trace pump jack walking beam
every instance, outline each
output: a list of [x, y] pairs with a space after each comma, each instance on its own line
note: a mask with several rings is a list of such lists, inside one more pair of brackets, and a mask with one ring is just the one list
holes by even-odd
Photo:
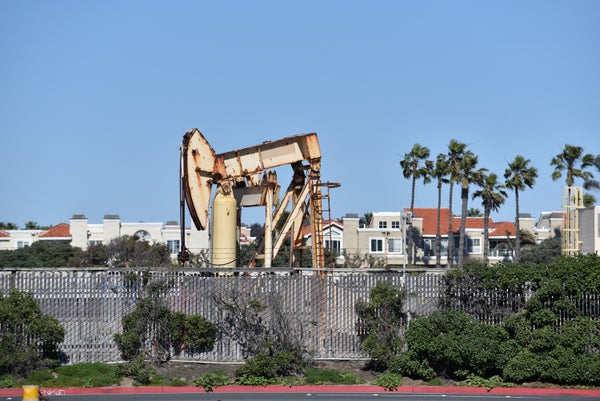
[[[310, 221], [313, 244], [313, 267], [324, 267], [320, 169], [321, 153], [316, 133], [297, 135], [237, 150], [216, 154], [203, 135], [198, 129], [192, 129], [184, 135], [182, 146], [182, 180], [185, 199], [193, 221], [197, 229], [204, 230], [207, 226], [210, 198], [213, 184], [221, 187], [226, 192], [232, 192], [238, 202], [238, 208], [242, 206], [266, 206], [266, 223], [265, 236], [268, 241], [261, 246], [269, 248], [262, 256], [265, 260], [265, 267], [270, 267], [270, 263], [280, 249], [284, 236], [292, 231], [292, 246], [297, 248], [301, 245], [303, 224], [307, 216]], [[276, 175], [267, 170], [287, 164], [291, 165], [295, 173], [284, 197], [285, 202], [293, 201], [292, 210], [281, 232], [272, 246], [273, 228], [282, 215], [286, 205], [280, 205], [272, 216], [278, 186]], [[252, 265], [260, 255], [254, 255]], [[308, 170], [308, 179], [303, 171]]]

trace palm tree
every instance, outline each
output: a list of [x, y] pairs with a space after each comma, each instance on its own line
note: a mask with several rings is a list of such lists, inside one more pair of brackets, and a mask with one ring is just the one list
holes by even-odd
[[482, 214], [480, 209], [479, 208], [471, 207], [468, 211], [468, 217], [482, 217]]
[[[556, 168], [552, 174], [552, 179], [556, 180], [562, 177], [564, 171], [566, 175], [565, 182], [568, 188], [574, 185], [575, 178], [582, 178], [584, 189], [600, 189], [600, 183], [593, 179], [593, 174], [585, 169], [589, 167], [596, 166], [600, 171], [599, 156], [595, 156], [591, 154], [583, 154], [583, 147], [566, 144], [562, 152], [552, 158], [551, 165]], [[583, 199], [584, 206], [588, 206], [595, 203], [595, 197], [586, 193]], [[569, 199], [571, 198], [570, 189], [568, 189], [569, 193], [567, 195]]]
[[553, 181], [561, 178], [564, 171], [566, 174], [565, 181], [567, 186], [573, 186], [575, 178], [581, 178], [584, 182], [584, 187], [593, 182], [593, 174], [585, 169], [595, 165], [595, 157], [591, 154], [583, 154], [583, 149], [582, 147], [566, 144], [562, 152], [552, 158], [551, 165], [555, 167], [552, 177]]
[[[422, 179], [427, 170], [420, 164], [429, 157], [430, 151], [428, 148], [416, 143], [413, 146], [410, 152], [404, 154], [404, 159], [400, 161], [400, 166], [402, 167], [404, 178], [412, 180], [411, 191], [411, 215], [414, 215], [415, 185], [417, 179]], [[409, 244], [409, 264], [413, 263], [414, 248], [413, 229], [412, 225], [410, 225], [408, 234]]]
[[426, 162], [427, 175], [437, 180], [437, 224], [435, 249], [436, 263], [436, 268], [441, 268], [441, 220], [440, 216], [441, 206], [441, 195], [443, 183], [447, 183], [450, 181], [446, 178], [449, 174], [449, 164], [445, 154], [438, 154], [435, 162], [428, 160]]
[[483, 250], [484, 254], [484, 263], [489, 264], [489, 258], [488, 254], [489, 250], [489, 218], [491, 211], [498, 211], [499, 207], [506, 201], [507, 193], [503, 190], [504, 186], [499, 184], [497, 180], [497, 174], [491, 173], [483, 177], [484, 179], [481, 188], [473, 193], [473, 200], [477, 197], [482, 198], [482, 205], [484, 208], [484, 246]]
[[516, 226], [516, 235], [515, 254], [514, 259], [515, 263], [519, 263], [520, 257], [521, 235], [519, 219], [519, 191], [523, 191], [527, 187], [532, 188], [538, 175], [537, 168], [530, 166], [530, 160], [525, 158], [518, 154], [514, 159], [507, 167], [504, 174], [505, 182], [505, 187], [509, 189], [514, 190], [515, 194], [516, 214], [515, 220]]
[[456, 182], [458, 177], [458, 166], [461, 161], [467, 145], [456, 140], [452, 139], [449, 144], [447, 154], [448, 158], [449, 182], [449, 202], [448, 206], [449, 210], [448, 233], [448, 267], [451, 268], [453, 264], [454, 250], [453, 221], [452, 203], [453, 199], [453, 190], [454, 182]]
[[478, 184], [481, 183], [486, 169], [476, 169], [478, 158], [475, 154], [470, 151], [465, 151], [458, 166], [459, 170], [458, 182], [460, 182], [461, 188], [461, 199], [462, 203], [461, 214], [461, 224], [459, 234], [458, 265], [460, 269], [463, 265], [465, 249], [466, 225], [466, 221], [468, 214], [468, 206], [469, 190], [470, 184], [474, 183]]

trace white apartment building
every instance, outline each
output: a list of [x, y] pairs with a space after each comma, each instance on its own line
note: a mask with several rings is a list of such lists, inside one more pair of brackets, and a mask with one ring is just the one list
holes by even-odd
[[[152, 222], [122, 222], [119, 215], [109, 214], [105, 215], [101, 223], [90, 223], [87, 217], [81, 214], [76, 214], [66, 223], [61, 223], [46, 230], [10, 230], [0, 231], [0, 250], [21, 248], [34, 242], [47, 240], [68, 242], [72, 246], [86, 250], [89, 246], [97, 244], [107, 244], [112, 240], [124, 236], [136, 236], [151, 243], [164, 243], [174, 259], [181, 249], [181, 236], [179, 223], [172, 221], [166, 223]], [[185, 229], [185, 244], [191, 253], [195, 254], [209, 249], [209, 239], [208, 230], [200, 231], [194, 227]]]

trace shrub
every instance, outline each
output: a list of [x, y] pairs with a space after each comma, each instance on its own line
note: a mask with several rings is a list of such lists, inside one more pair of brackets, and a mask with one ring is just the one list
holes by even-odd
[[399, 386], [401, 386], [403, 381], [403, 377], [399, 374], [395, 373], [385, 373], [376, 379], [373, 384], [381, 386], [386, 390], [389, 391], [397, 390]]
[[350, 385], [357, 384], [360, 382], [351, 372], [340, 372], [335, 370], [323, 369], [318, 369], [309, 367], [305, 369], [305, 380], [307, 384], [316, 384], [318, 385], [326, 383]]
[[[429, 316], [415, 319], [408, 330], [406, 336], [408, 346], [407, 359], [399, 359], [397, 367], [398, 371], [406, 371], [419, 374], [427, 379], [427, 368], [431, 367], [436, 374], [448, 376], [454, 378], [463, 379], [472, 374], [483, 377], [488, 377], [501, 373], [506, 362], [514, 352], [514, 342], [509, 341], [508, 332], [499, 326], [494, 326], [471, 320], [465, 313], [449, 309], [443, 309]], [[419, 364], [414, 361], [424, 361]]]
[[2, 334], [0, 338], [0, 372], [18, 375], [25, 375], [33, 370], [43, 367], [55, 366], [58, 362], [59, 357], [58, 344], [63, 341], [65, 334], [64, 329], [56, 318], [41, 312], [39, 305], [30, 293], [14, 291], [7, 296], [0, 296], [0, 324], [2, 328]]
[[194, 381], [194, 385], [201, 387], [207, 392], [213, 392], [214, 387], [228, 385], [230, 382], [229, 376], [224, 372], [220, 370], [215, 370], [206, 373], [201, 376]]
[[389, 367], [389, 372], [399, 374], [416, 379], [428, 381], [432, 380], [435, 376], [435, 373], [426, 360], [417, 360], [411, 359], [408, 353], [403, 353], [403, 354], [393, 357]]
[[275, 294], [271, 295], [268, 303], [254, 297], [249, 294], [235, 290], [227, 292], [214, 291], [213, 297], [218, 306], [226, 315], [226, 330], [239, 343], [247, 356], [245, 364], [236, 371], [236, 376], [244, 382], [259, 383], [257, 378], [261, 377], [269, 380], [279, 377], [301, 373], [310, 363], [309, 355], [303, 337], [304, 330], [300, 321], [291, 313], [283, 309], [281, 298]]
[[403, 308], [405, 294], [400, 290], [386, 283], [380, 282], [370, 291], [370, 302], [358, 301], [355, 305], [355, 309], [360, 321], [358, 329], [358, 333], [362, 340], [361, 348], [370, 355], [372, 366], [377, 370], [383, 371], [387, 369], [393, 357], [402, 351], [404, 343], [402, 332], [406, 322], [406, 315]]

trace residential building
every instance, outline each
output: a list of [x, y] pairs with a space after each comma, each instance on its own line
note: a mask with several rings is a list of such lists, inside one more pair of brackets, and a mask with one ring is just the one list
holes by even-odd
[[600, 251], [600, 206], [586, 207], [588, 208], [579, 209], [579, 228], [580, 252], [585, 254], [590, 253], [594, 253], [598, 254]]
[[[344, 229], [343, 224], [335, 220], [327, 220], [323, 222], [323, 239], [324, 249], [328, 250], [331, 255], [340, 255], [344, 247]], [[303, 245], [308, 247], [312, 246], [312, 235], [310, 226], [303, 227], [302, 233], [303, 241]], [[330, 261], [326, 261], [326, 264], [330, 264]]]
[[[407, 220], [407, 225], [403, 227], [403, 216], [409, 213], [408, 208], [403, 212], [373, 212], [371, 222], [361, 222], [356, 214], [347, 215], [343, 218], [344, 236], [344, 250], [351, 260], [361, 260], [361, 266], [367, 266], [372, 262], [389, 266], [400, 266], [408, 263], [409, 259], [404, 250], [408, 244], [404, 242], [403, 233], [405, 229], [408, 235], [411, 231], [408, 224], [411, 224], [416, 249], [414, 263], [418, 265], [436, 265], [435, 248], [438, 222], [437, 213], [437, 208], [415, 208], [413, 217]], [[511, 240], [514, 240], [516, 231], [515, 224], [511, 222], [495, 222], [490, 218], [488, 231], [490, 244], [488, 258], [493, 262], [512, 259]], [[466, 223], [466, 238], [465, 251], [467, 256], [483, 260], [483, 248], [484, 228], [483, 217], [468, 217]], [[450, 211], [446, 208], [440, 209], [441, 265], [447, 265], [449, 223]], [[452, 216], [452, 232], [451, 239], [454, 243], [454, 258], [456, 258], [461, 221], [460, 217]]]
[[[126, 235], [131, 236], [136, 236], [151, 243], [164, 243], [168, 248], [171, 256], [175, 259], [181, 248], [181, 236], [180, 227], [177, 222], [170, 221], [165, 224], [156, 222], [122, 222], [119, 215], [109, 214], [104, 216], [102, 223], [90, 223], [87, 217], [81, 214], [75, 214], [68, 223], [61, 223], [46, 230], [10, 230], [0, 231], [0, 249], [18, 249], [38, 241], [50, 240], [55, 241], [63, 241], [85, 250], [91, 245], [102, 244], [107, 244], [112, 240]], [[185, 230], [186, 237], [185, 242], [187, 247], [191, 253], [199, 253], [209, 248], [208, 230], [200, 231], [192, 227]]]

